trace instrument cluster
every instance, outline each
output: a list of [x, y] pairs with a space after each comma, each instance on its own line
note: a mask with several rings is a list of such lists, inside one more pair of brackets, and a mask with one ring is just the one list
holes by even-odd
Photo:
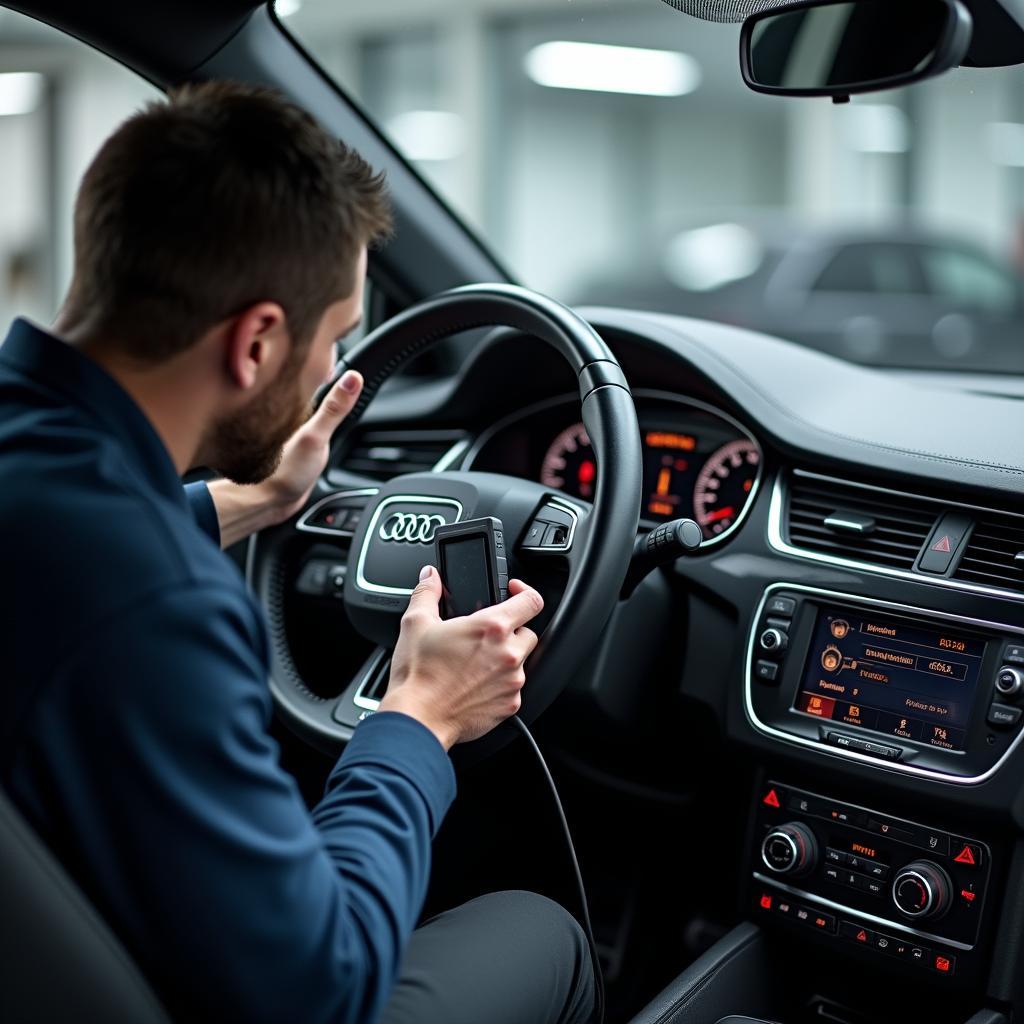
[[[687, 516], [699, 522], [707, 541], [721, 537], [739, 523], [753, 495], [761, 473], [762, 451], [754, 438], [727, 414], [693, 401], [639, 391], [635, 394], [644, 458], [641, 518], [651, 524]], [[573, 400], [565, 399], [540, 404], [497, 423], [482, 434], [471, 451], [466, 467], [531, 478], [573, 497], [591, 501], [595, 496], [599, 470], [584, 425], [577, 420], [578, 408]]]

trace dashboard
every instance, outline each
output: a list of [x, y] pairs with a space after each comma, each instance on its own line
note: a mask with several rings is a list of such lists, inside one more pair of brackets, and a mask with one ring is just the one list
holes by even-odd
[[[594, 834], [620, 833], [644, 851], [663, 847], [665, 812], [701, 800], [703, 834], [732, 837], [690, 870], [673, 870], [685, 886], [710, 872], [762, 926], [814, 941], [821, 960], [872, 981], [901, 976], [908, 993], [923, 989], [1024, 1003], [1018, 956], [1024, 942], [1024, 898], [1003, 894], [1024, 892], [1024, 452], [1024, 402], [977, 391], [978, 381], [939, 388], [901, 374], [872, 370], [728, 325], [605, 309], [584, 312], [617, 356], [634, 397], [643, 455], [641, 522], [646, 531], [677, 517], [697, 520], [706, 542], [648, 575], [619, 605], [544, 721], [549, 743], [572, 773], [595, 787]], [[601, 471], [581, 419], [577, 378], [550, 346], [520, 333], [495, 332], [445, 377], [381, 391], [327, 478], [337, 500], [355, 504], [396, 476], [481, 471], [529, 480], [576, 501], [595, 501]], [[300, 676], [317, 698], [338, 701], [333, 719], [353, 728], [380, 693], [379, 653], [349, 636], [338, 644], [338, 607], [357, 510], [345, 507], [345, 520], [309, 527], [308, 549], [281, 580], [289, 595], [282, 619]], [[521, 538], [509, 545], [509, 570], [545, 593], [547, 623], [559, 612], [571, 560], [532, 550]], [[338, 650], [371, 667], [338, 694]], [[606, 793], [638, 811], [630, 826], [608, 828]], [[606, 867], [618, 871], [618, 848], [610, 848]]]
[[[639, 389], [635, 394], [644, 457], [641, 520], [650, 525], [679, 518], [692, 518], [701, 526], [706, 542], [723, 539], [742, 523], [762, 476], [762, 449], [752, 434], [725, 412], [699, 401]], [[470, 468], [525, 477], [579, 499], [594, 500], [598, 473], [586, 429], [578, 417], [578, 401], [567, 397], [540, 403], [499, 421], [480, 435], [464, 466]]]

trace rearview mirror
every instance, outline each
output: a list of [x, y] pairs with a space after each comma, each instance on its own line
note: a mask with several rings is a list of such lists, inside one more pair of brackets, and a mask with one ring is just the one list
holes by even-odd
[[851, 94], [891, 88], [936, 75], [959, 64], [970, 46], [972, 23], [970, 14], [959, 0], [802, 0], [755, 14], [743, 23], [740, 47], [741, 69], [745, 83], [755, 91], [788, 96], [830, 96], [847, 99]]

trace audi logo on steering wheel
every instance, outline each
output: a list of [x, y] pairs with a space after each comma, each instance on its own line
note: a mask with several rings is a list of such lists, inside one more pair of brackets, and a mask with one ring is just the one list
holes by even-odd
[[446, 525], [445, 517], [437, 514], [402, 513], [398, 512], [388, 517], [379, 528], [378, 535], [381, 540], [399, 543], [430, 543], [433, 539], [436, 528]]

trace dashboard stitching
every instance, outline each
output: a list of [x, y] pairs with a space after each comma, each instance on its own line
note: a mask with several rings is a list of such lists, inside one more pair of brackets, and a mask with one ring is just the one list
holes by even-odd
[[814, 423], [795, 413], [759, 388], [750, 377], [731, 360], [717, 352], [705, 343], [688, 334], [679, 334], [705, 354], [732, 372], [763, 399], [784, 415], [819, 433], [826, 434], [865, 447], [898, 454], [902, 454], [930, 461], [966, 466], [990, 470], [1010, 476], [1024, 476], [1024, 468], [1002, 463], [963, 459], [956, 456], [916, 449], [886, 445], [850, 435]]

